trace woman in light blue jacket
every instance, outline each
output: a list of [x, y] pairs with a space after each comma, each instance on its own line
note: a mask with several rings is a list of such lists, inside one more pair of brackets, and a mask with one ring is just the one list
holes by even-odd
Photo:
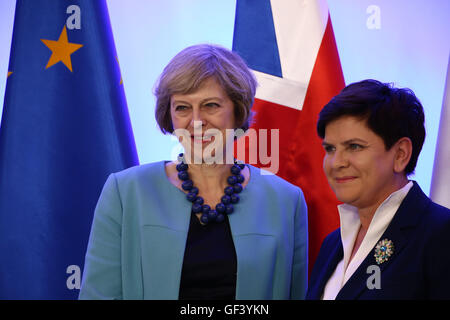
[[248, 130], [256, 83], [254, 76], [238, 55], [224, 48], [213, 45], [196, 45], [185, 49], [175, 56], [165, 68], [154, 91], [157, 97], [156, 118], [163, 133], [176, 134], [186, 151], [175, 161], [164, 161], [138, 166], [110, 175], [104, 187], [96, 208], [85, 263], [80, 299], [304, 299], [307, 283], [307, 209], [302, 190], [276, 176], [252, 166], [234, 161], [229, 147], [233, 142], [235, 129]]

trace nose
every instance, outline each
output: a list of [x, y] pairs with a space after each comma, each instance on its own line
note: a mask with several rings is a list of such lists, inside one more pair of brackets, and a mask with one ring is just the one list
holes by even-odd
[[334, 169], [344, 168], [348, 166], [348, 159], [346, 154], [344, 150], [336, 150], [331, 157], [330, 161], [331, 163], [331, 167]]
[[195, 120], [194, 118], [191, 120], [190, 127], [191, 125], [194, 130], [200, 129], [202, 128], [204, 124], [202, 120]]
[[202, 114], [198, 108], [194, 108], [191, 119], [190, 126], [195, 129], [201, 129], [205, 124], [205, 122]]

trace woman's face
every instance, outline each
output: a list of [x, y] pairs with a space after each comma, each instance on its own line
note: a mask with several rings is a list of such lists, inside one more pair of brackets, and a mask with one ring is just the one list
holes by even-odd
[[[174, 94], [171, 98], [170, 104], [171, 118], [174, 130], [179, 131], [184, 131], [187, 138], [183, 138], [181, 141], [186, 152], [188, 147], [193, 153], [195, 148], [201, 147], [203, 154], [210, 152], [213, 157], [216, 150], [225, 151], [226, 141], [233, 141], [228, 135], [232, 134], [235, 127], [234, 104], [217, 80], [210, 78], [205, 80], [199, 88], [194, 92], [187, 94]], [[174, 133], [178, 136], [178, 132]], [[227, 131], [226, 129], [232, 129]]]
[[394, 168], [395, 156], [395, 148], [386, 151], [383, 139], [366, 126], [366, 121], [350, 116], [344, 116], [331, 122], [326, 126], [323, 144], [326, 153], [323, 162], [323, 167], [329, 183], [339, 201], [355, 206], [359, 209], [366, 208], [377, 208], [392, 192], [396, 191], [394, 180], [395, 176]]

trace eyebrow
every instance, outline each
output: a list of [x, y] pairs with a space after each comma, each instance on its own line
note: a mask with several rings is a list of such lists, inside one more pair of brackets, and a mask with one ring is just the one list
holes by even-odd
[[201, 100], [201, 104], [203, 104], [210, 101], [215, 101], [222, 102], [223, 99], [218, 97], [208, 97], [208, 98]]
[[[368, 144], [368, 142], [362, 139], [357, 138], [354, 138], [347, 140], [341, 143], [341, 145], [348, 145], [354, 143], [362, 143], [366, 145]], [[334, 145], [325, 141], [322, 141], [322, 146], [331, 146]]]
[[[200, 104], [203, 104], [209, 101], [217, 100], [218, 102], [222, 102], [223, 100], [222, 98], [213, 96], [215, 97], [209, 97], [204, 99], [200, 101]], [[172, 102], [171, 100], [171, 105], [179, 103], [186, 104], [190, 105], [190, 103], [186, 101], [182, 100], [173, 100]]]
[[181, 100], [171, 100], [171, 103], [169, 104], [173, 105], [178, 103], [187, 104], [188, 104], [188, 102]]

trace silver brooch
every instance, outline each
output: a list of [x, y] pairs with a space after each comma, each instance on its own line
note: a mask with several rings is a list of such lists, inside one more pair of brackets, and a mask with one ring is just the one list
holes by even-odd
[[386, 261], [390, 258], [394, 252], [394, 245], [392, 241], [387, 239], [382, 239], [384, 240], [379, 241], [376, 246], [375, 248], [375, 252], [374, 256], [377, 263], [378, 264], [380, 264]]

